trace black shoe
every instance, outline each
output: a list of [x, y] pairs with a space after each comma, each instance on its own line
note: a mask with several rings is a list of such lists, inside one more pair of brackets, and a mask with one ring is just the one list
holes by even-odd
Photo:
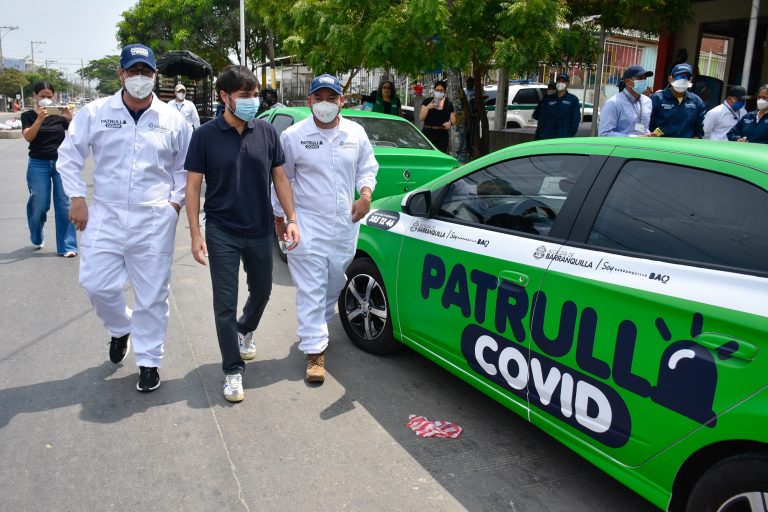
[[117, 364], [123, 361], [127, 354], [129, 346], [129, 334], [127, 334], [118, 338], [112, 337], [109, 343], [109, 358], [112, 363]]
[[149, 392], [157, 389], [160, 385], [160, 379], [157, 367], [150, 367], [140, 366], [140, 373], [139, 380], [136, 387], [140, 392]]

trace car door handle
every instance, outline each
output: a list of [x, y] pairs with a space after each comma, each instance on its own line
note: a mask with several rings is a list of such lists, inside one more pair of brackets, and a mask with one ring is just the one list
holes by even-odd
[[726, 334], [708, 332], [704, 332], [693, 338], [693, 341], [706, 348], [723, 354], [723, 347], [726, 346], [726, 353], [731, 356], [748, 361], [754, 360], [757, 354], [758, 350], [754, 344], [741, 340], [739, 340]]
[[530, 280], [529, 276], [525, 274], [509, 270], [505, 270], [500, 273], [498, 277], [501, 279], [514, 283], [522, 287], [528, 286]]

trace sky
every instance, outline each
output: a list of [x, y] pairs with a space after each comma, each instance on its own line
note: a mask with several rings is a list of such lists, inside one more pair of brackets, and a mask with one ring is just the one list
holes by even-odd
[[31, 41], [44, 41], [44, 44], [34, 44], [34, 58], [36, 66], [44, 65], [48, 60], [48, 66], [71, 74], [81, 67], [81, 58], [86, 66], [89, 60], [119, 53], [116, 24], [122, 19], [121, 14], [136, 4], [138, 0], [38, 0], [31, 2], [20, 0], [0, 0], [0, 26], [18, 26], [17, 30], [0, 29], [2, 40], [2, 53], [4, 58], [23, 58], [31, 55]]

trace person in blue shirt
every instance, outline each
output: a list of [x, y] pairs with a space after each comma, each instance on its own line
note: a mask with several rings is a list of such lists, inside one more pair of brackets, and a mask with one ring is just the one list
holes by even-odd
[[628, 67], [624, 72], [622, 79], [624, 87], [619, 93], [611, 97], [605, 104], [599, 115], [599, 136], [645, 136], [649, 134], [649, 126], [652, 107], [652, 102], [644, 93], [648, 87], [648, 82], [647, 78], [653, 76], [653, 72], [645, 70], [642, 66], [637, 65]]
[[580, 123], [581, 115], [581, 107], [578, 98], [566, 90], [570, 79], [567, 74], [560, 74], [555, 84], [556, 94], [548, 95], [540, 101], [531, 117], [538, 121], [536, 132], [536, 139], [546, 139], [572, 137], [576, 134]]
[[728, 132], [727, 137], [730, 141], [758, 143], [768, 144], [768, 117], [764, 114], [768, 113], [768, 84], [764, 84], [758, 91], [757, 110], [749, 113], [742, 117], [736, 125]]
[[652, 109], [649, 128], [652, 136], [658, 136], [684, 138], [702, 138], [704, 134], [703, 129], [703, 121], [707, 110], [704, 101], [697, 95], [687, 90], [692, 86], [693, 69], [690, 64], [680, 63], [673, 67], [668, 78], [669, 86], [666, 88], [651, 95]]

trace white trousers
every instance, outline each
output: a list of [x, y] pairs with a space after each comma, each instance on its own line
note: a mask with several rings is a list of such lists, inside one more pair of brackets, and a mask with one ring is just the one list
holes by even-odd
[[300, 219], [301, 239], [299, 246], [288, 254], [288, 263], [292, 278], [296, 286], [297, 334], [300, 338], [299, 349], [306, 354], [316, 354], [324, 352], [328, 345], [328, 323], [332, 320], [339, 295], [346, 282], [345, 270], [351, 262], [355, 252], [357, 229], [347, 218], [336, 218], [335, 222], [325, 219], [309, 218], [312, 216], [298, 214]]
[[[178, 215], [170, 203], [147, 206], [133, 206], [95, 202], [89, 208], [89, 220], [81, 238], [80, 283], [110, 336], [119, 337], [129, 333], [137, 366], [161, 367], [169, 314], [169, 292], [176, 226]], [[133, 289], [135, 302], [133, 311], [127, 306], [124, 288], [127, 280]]]

